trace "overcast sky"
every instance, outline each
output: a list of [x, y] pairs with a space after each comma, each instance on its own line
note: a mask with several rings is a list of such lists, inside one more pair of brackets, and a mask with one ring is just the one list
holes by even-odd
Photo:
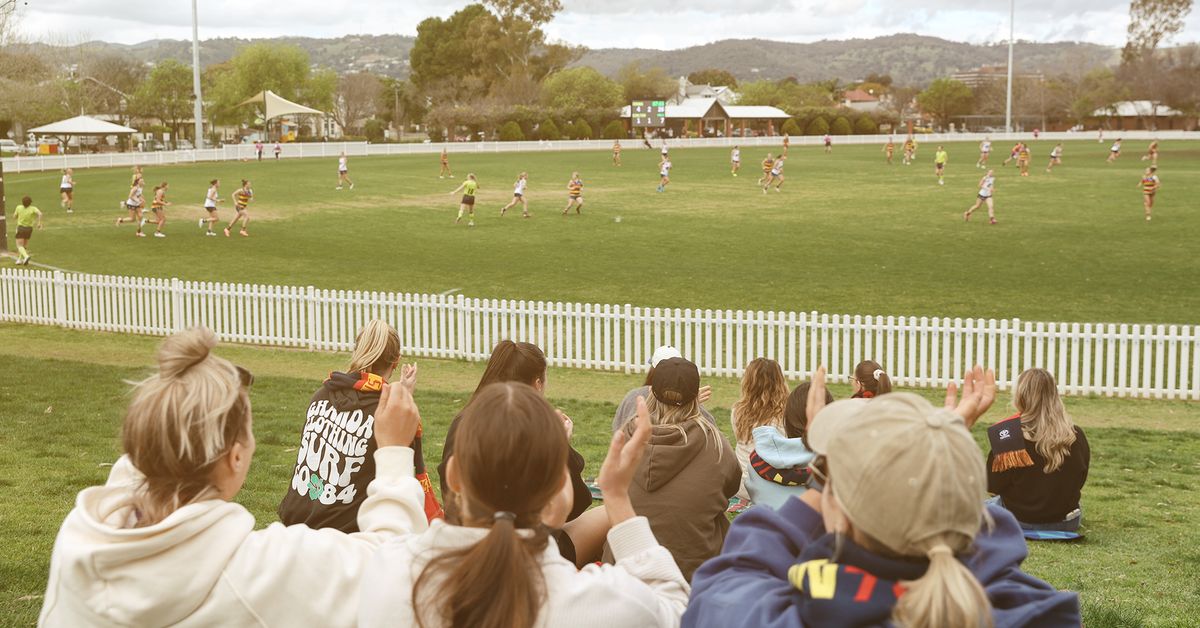
[[[1007, 38], [1008, 3], [1001, 0], [563, 0], [565, 9], [548, 28], [552, 37], [595, 48], [616, 47], [678, 48], [728, 38], [760, 38], [804, 42], [826, 39], [865, 38], [901, 32], [913, 32], [975, 43], [1002, 41]], [[446, 16], [469, 2], [445, 0], [199, 0], [201, 37], [272, 37], [290, 35], [333, 37], [349, 34], [414, 34], [418, 21], [431, 15]], [[70, 42], [94, 39], [128, 43], [160, 38], [190, 38], [190, 3], [185, 0], [32, 0], [20, 7], [22, 32], [33, 38]], [[1017, 0], [1017, 38], [1044, 41], [1076, 40], [1113, 45], [1124, 43], [1129, 0]], [[1193, 14], [1178, 41], [1200, 41], [1200, 16]]]

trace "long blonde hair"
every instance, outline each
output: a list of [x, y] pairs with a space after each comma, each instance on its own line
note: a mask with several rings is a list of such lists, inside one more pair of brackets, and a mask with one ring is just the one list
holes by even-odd
[[1076, 439], [1076, 435], [1073, 422], [1065, 410], [1053, 376], [1046, 369], [1034, 368], [1025, 371], [1019, 376], [1013, 399], [1014, 408], [1020, 413], [1023, 436], [1027, 441], [1034, 443], [1036, 451], [1045, 459], [1044, 473], [1049, 474], [1061, 468]]
[[[673, 427], [683, 436], [686, 442], [687, 434], [682, 424], [688, 421], [695, 420], [705, 437], [706, 444], [711, 444], [718, 450], [718, 462], [723, 454], [723, 449], [720, 445], [723, 437], [714, 425], [709, 421], [702, 418], [699, 407], [699, 402], [695, 400], [682, 406], [677, 406], [660, 401], [651, 393], [646, 399], [646, 403], [652, 425], [659, 425]], [[633, 424], [633, 415], [625, 421], [624, 425], [628, 427]]]
[[372, 319], [360, 330], [356, 337], [355, 346], [348, 369], [352, 373], [367, 371], [382, 376], [387, 370], [396, 366], [401, 357], [400, 340], [397, 331], [388, 323], [379, 319]]
[[782, 425], [789, 394], [789, 390], [781, 368], [777, 361], [766, 358], [756, 358], [748, 364], [741, 384], [741, 396], [732, 408], [736, 441], [742, 443], [752, 442], [754, 428], [765, 425]]
[[251, 412], [247, 389], [242, 385], [238, 370], [229, 362], [210, 353], [218, 340], [208, 328], [198, 327], [166, 337], [158, 351], [158, 372], [135, 385], [123, 426], [122, 444], [132, 463], [145, 477], [132, 499], [132, 506], [137, 514], [137, 527], [153, 525], [187, 504], [216, 496], [210, 476], [216, 465], [236, 442], [244, 442], [250, 431]]

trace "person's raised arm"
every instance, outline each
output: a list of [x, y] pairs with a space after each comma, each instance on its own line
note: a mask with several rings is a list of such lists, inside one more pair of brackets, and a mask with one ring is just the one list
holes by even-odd
[[982, 366], [978, 364], [964, 373], [961, 400], [958, 399], [958, 388], [956, 382], [951, 382], [947, 387], [944, 405], [945, 409], [953, 411], [963, 419], [969, 429], [983, 416], [995, 401], [996, 391], [995, 372], [991, 369], [984, 370]]

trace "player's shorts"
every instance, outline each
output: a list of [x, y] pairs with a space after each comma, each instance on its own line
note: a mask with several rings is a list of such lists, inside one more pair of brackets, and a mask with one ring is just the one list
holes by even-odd
[[207, 203], [204, 207], [205, 210], [211, 213], [215, 213], [218, 209], [216, 205], [207, 205]]
[[1115, 148], [1110, 150], [1111, 153], [1119, 155], [1120, 151], [1120, 149], [1117, 149]]
[[782, 172], [777, 170], [772, 170], [769, 174], [774, 177], [778, 177], [782, 176]]
[[730, 161], [732, 162], [731, 163], [735, 165], [740, 165], [740, 160], [738, 159], [734, 159]]
[[523, 193], [515, 192], [514, 191], [513, 196], [515, 199], [519, 199], [523, 198]]
[[125, 204], [127, 210], [131, 211], [135, 211], [139, 209], [141, 207], [140, 206], [136, 204], [132, 204], [127, 201]]
[[473, 206], [475, 203], [475, 196], [471, 195], [463, 195], [461, 202], [462, 205]]
[[569, 197], [569, 201], [574, 202], [579, 201], [577, 202], [582, 202], [582, 195], [578, 194], [569, 194], [568, 199]]
[[990, 154], [991, 150], [989, 149], [982, 149], [980, 150], [981, 154], [986, 155]]
[[155, 212], [162, 212], [165, 208], [165, 206], [156, 206], [152, 205], [151, 209]]
[[978, 194], [978, 198], [981, 200], [985, 201], [991, 199], [989, 198], [993, 198], [990, 195]]
[[831, 146], [833, 142], [829, 141], [825, 141], [824, 145], [827, 147]]
[[33, 227], [18, 226], [15, 238], [19, 239], [30, 240], [33, 232]]
[[240, 213], [245, 212], [248, 206], [249, 205], [241, 204], [236, 204], [235, 202], [235, 210]]
[[339, 169], [338, 172], [341, 176], [342, 175], [348, 174], [348, 170], [344, 169]]
[[72, 193], [73, 191], [73, 187], [61, 187], [60, 189], [60, 193]]
[[935, 163], [935, 166], [936, 170], [940, 172], [940, 171], [944, 170], [945, 164], [943, 163]]

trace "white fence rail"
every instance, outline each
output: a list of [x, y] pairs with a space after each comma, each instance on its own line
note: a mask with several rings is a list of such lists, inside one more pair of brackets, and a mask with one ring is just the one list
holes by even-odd
[[900, 386], [943, 387], [976, 362], [996, 370], [1001, 389], [1010, 388], [1021, 371], [1036, 366], [1053, 371], [1064, 394], [1200, 400], [1200, 328], [1193, 325], [1156, 325], [1028, 322], [1015, 319], [998, 320], [665, 308], [484, 299], [454, 296], [338, 290], [77, 274], [21, 269], [0, 269], [0, 321], [54, 325], [75, 329], [161, 335], [203, 324], [227, 341], [318, 350], [350, 351], [357, 330], [373, 317], [386, 319], [399, 331], [405, 355], [485, 361], [495, 343], [503, 339], [533, 342], [543, 348], [552, 366], [643, 372], [655, 347], [671, 343], [694, 361], [705, 375], [740, 376], [749, 360], [762, 356], [778, 360], [789, 378], [806, 378], [820, 364], [826, 365], [833, 381], [847, 382], [857, 361], [868, 358], [881, 362]]
[[[435, 154], [445, 148], [453, 155], [512, 152], [533, 152], [611, 149], [612, 140], [566, 140], [551, 141], [370, 144], [364, 142], [284, 143], [281, 158], [333, 158], [344, 152], [350, 156], [375, 156]], [[15, 157], [3, 159], [4, 170], [9, 173], [95, 168], [164, 165], [246, 160], [257, 158], [252, 144], [237, 144], [211, 149], [173, 151]], [[668, 139], [671, 148], [780, 146], [781, 136], [747, 137]], [[939, 133], [917, 135], [920, 144], [963, 142], [977, 143], [988, 136], [995, 142], [1033, 138], [1031, 133]], [[1153, 140], [1200, 140], [1200, 132], [1174, 131], [1106, 131], [1106, 142], [1119, 137], [1130, 141]], [[834, 145], [880, 144], [886, 140], [887, 134], [839, 136], [834, 137]], [[1045, 141], [1096, 140], [1096, 132], [1074, 132], [1040, 133], [1039, 138]], [[824, 142], [820, 136], [791, 136], [792, 146], [814, 146]], [[645, 149], [640, 139], [622, 140], [624, 149]], [[271, 143], [264, 146], [264, 159], [273, 159]], [[656, 151], [662, 144], [656, 138], [652, 143]]]

